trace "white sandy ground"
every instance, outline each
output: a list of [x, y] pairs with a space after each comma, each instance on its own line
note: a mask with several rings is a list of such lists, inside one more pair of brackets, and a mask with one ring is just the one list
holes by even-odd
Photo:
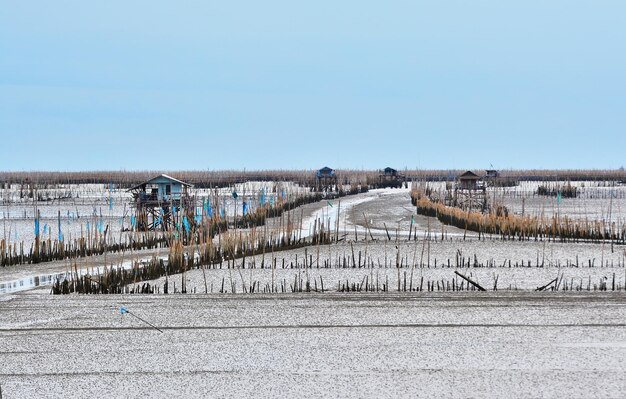
[[[200, 269], [186, 273], [187, 285], [199, 294], [80, 296], [50, 296], [47, 287], [0, 295], [0, 384], [4, 398], [75, 397], [117, 398], [122, 397], [375, 397], [493, 397], [620, 398], [626, 396], [626, 292], [541, 292], [522, 291], [423, 293], [340, 293], [336, 292], [268, 295], [204, 294], [204, 275]], [[615, 273], [617, 283], [624, 286], [623, 248], [606, 245], [545, 243], [488, 240], [480, 242], [474, 234], [463, 240], [463, 231], [444, 227], [444, 241], [440, 240], [441, 226], [430, 218], [414, 218], [419, 227], [418, 241], [406, 241], [413, 209], [405, 191], [381, 190], [342, 200], [339, 222], [346, 240], [352, 240], [356, 225], [359, 242], [351, 246], [371, 262], [395, 259], [397, 253], [415, 267], [415, 277], [450, 279], [456, 269], [440, 267], [458, 254], [501, 265], [505, 259], [532, 261], [545, 258], [546, 268], [520, 268], [458, 269], [490, 288], [497, 273], [501, 290], [514, 283], [527, 290], [564, 273], [566, 280], [593, 277], [594, 283]], [[399, 272], [394, 268], [368, 269], [316, 269], [309, 270], [311, 279], [323, 275], [328, 289], [336, 288], [337, 279], [359, 280], [373, 273], [388, 276], [392, 289]], [[274, 254], [288, 263], [303, 262], [303, 254], [333, 260], [352, 255], [349, 241], [337, 245], [306, 248]], [[67, 261], [0, 269], [0, 281], [66, 270]], [[271, 281], [271, 269], [232, 270], [238, 287], [255, 280]], [[303, 207], [304, 216], [331, 217], [338, 200], [330, 208], [325, 201]], [[231, 274], [227, 269], [205, 270], [213, 289]], [[162, 334], [128, 314], [119, 314], [120, 305], [162, 329]], [[291, 279], [303, 270], [276, 270], [276, 279]], [[574, 261], [578, 255], [581, 268], [557, 268], [556, 262]], [[132, 260], [151, 257], [157, 251], [142, 251], [132, 254]], [[431, 242], [422, 240], [428, 229], [440, 238]], [[104, 265], [103, 256], [88, 259], [90, 266]], [[376, 241], [363, 241], [369, 226]], [[120, 254], [108, 256], [107, 262], [120, 262]], [[259, 265], [263, 254], [245, 261]], [[601, 260], [612, 262], [614, 267], [597, 267]], [[431, 267], [419, 267], [430, 258]], [[170, 281], [180, 284], [181, 274]], [[592, 259], [596, 267], [583, 266]]]
[[[350, 398], [443, 397], [447, 398], [486, 397], [513, 398], [545, 397], [566, 398], [623, 398], [626, 390], [626, 296], [622, 293], [529, 293], [365, 294], [254, 296], [169, 295], [143, 296], [48, 296], [38, 290], [4, 296], [0, 302], [0, 384], [5, 398], [74, 397], [120, 398], [161, 397], [335, 397]], [[121, 305], [164, 330], [162, 334], [130, 316], [117, 313]]]

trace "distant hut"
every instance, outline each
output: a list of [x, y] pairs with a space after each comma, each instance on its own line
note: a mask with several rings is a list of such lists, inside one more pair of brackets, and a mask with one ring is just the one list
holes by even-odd
[[170, 228], [173, 222], [172, 213], [174, 210], [178, 214], [188, 214], [193, 215], [194, 209], [193, 201], [189, 194], [190, 189], [192, 185], [164, 174], [153, 178], [128, 190], [133, 194], [134, 200], [136, 223], [135, 228], [140, 231], [161, 229], [166, 230]]
[[498, 171], [496, 170], [486, 170], [485, 178], [490, 179], [495, 179], [499, 177], [500, 175]]
[[479, 187], [479, 181], [482, 179], [478, 175], [471, 171], [467, 171], [459, 176], [458, 179], [459, 188], [466, 190], [477, 190]]
[[334, 170], [326, 166], [316, 171], [316, 185], [319, 190], [325, 189], [332, 188], [332, 186], [337, 184], [337, 176]]
[[400, 175], [397, 170], [390, 167], [387, 167], [379, 172], [379, 187], [401, 187], [404, 176]]
[[499, 171], [491, 169], [485, 171], [485, 176], [484, 180], [486, 186], [493, 187], [513, 187], [519, 184], [517, 180], [514, 176], [507, 176], [500, 173]]
[[471, 171], [466, 171], [466, 172], [457, 177], [457, 183], [454, 196], [454, 205], [466, 210], [476, 210], [484, 212], [487, 208], [487, 198], [485, 185], [481, 183], [481, 178], [475, 173]]

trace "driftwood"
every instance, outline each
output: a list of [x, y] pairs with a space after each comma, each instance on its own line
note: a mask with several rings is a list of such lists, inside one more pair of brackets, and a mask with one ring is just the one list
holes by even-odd
[[471, 280], [467, 277], [457, 271], [455, 271], [455, 275], [456, 274], [465, 280], [469, 283], [476, 287], [479, 291], [486, 291], [486, 289], [485, 289], [477, 283]]
[[542, 291], [546, 289], [546, 288], [554, 283], [556, 283], [558, 279], [558, 277], [554, 279], [550, 281], [550, 282], [543, 286], [537, 288], [535, 291]]

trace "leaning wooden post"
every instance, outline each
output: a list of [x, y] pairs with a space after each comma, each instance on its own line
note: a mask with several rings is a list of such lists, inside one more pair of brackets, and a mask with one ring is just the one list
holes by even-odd
[[467, 277], [457, 271], [453, 272], [465, 280], [469, 283], [476, 287], [479, 291], [486, 291], [486, 289], [485, 289], [477, 283], [471, 280]]

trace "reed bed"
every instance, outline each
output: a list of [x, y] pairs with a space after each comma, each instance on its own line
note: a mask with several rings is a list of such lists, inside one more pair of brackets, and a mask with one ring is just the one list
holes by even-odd
[[[261, 254], [271, 254], [275, 252], [299, 248], [309, 245], [325, 245], [339, 240], [336, 232], [331, 226], [318, 219], [315, 223], [311, 237], [302, 237], [289, 221], [282, 230], [260, 232], [254, 227], [248, 232], [230, 230], [220, 234], [217, 244], [210, 237], [196, 236], [205, 239], [201, 244], [198, 240], [194, 245], [184, 246], [182, 236], [170, 243], [167, 260], [154, 257], [149, 261], [144, 263], [135, 262], [132, 268], [117, 267], [113, 266], [96, 275], [79, 275], [76, 262], [69, 279], [58, 279], [53, 285], [52, 294], [65, 294], [74, 292], [86, 294], [105, 293], [122, 293], [128, 284], [179, 274], [181, 278], [180, 292], [186, 292], [185, 283], [185, 272], [207, 265], [222, 268], [225, 262], [228, 269], [235, 269], [235, 260], [242, 259], [245, 268], [246, 258]], [[266, 268], [265, 262], [261, 261], [260, 268]], [[275, 263], [267, 267], [276, 267]], [[163, 291], [167, 293], [167, 284]]]
[[[335, 285], [324, 281], [324, 275], [320, 270], [332, 268], [316, 266], [304, 257], [301, 265], [297, 266], [293, 264], [281, 267], [294, 270], [293, 278], [267, 279], [245, 279], [243, 274], [245, 262], [239, 263], [232, 258], [219, 264], [231, 272], [230, 276], [221, 278], [221, 284], [207, 283], [205, 278], [204, 285], [189, 287], [185, 273], [195, 268], [202, 269], [204, 275], [210, 271], [198, 264], [183, 266], [180, 262], [170, 267], [166, 264], [172, 260], [154, 259], [141, 267], [137, 266], [131, 269], [112, 268], [108, 273], [96, 276], [79, 276], [75, 278], [57, 281], [52, 288], [52, 294], [68, 294], [72, 293], [93, 294], [184, 294], [188, 293], [223, 294], [286, 293], [365, 292], [447, 292], [520, 290], [514, 282], [505, 286], [499, 285], [499, 274], [494, 273], [489, 281], [478, 282], [471, 270], [480, 267], [505, 268], [512, 267], [539, 267], [522, 262], [512, 266], [510, 261], [500, 265], [477, 264], [468, 258], [467, 262], [461, 261], [456, 265], [443, 262], [439, 266], [442, 271], [450, 270], [448, 277], [430, 277], [416, 273], [416, 267], [407, 265], [389, 266], [397, 268], [397, 272], [392, 280], [387, 273], [380, 274], [381, 266], [373, 264], [355, 280], [355, 276], [337, 280]], [[567, 277], [560, 267], [556, 268], [557, 277], [533, 289], [537, 291], [625, 291], [626, 287], [618, 280], [614, 271], [605, 277]], [[265, 268], [274, 273], [281, 263], [273, 258]], [[145, 282], [162, 276], [166, 278], [160, 282]], [[250, 263], [248, 269], [256, 267]], [[577, 267], [572, 264], [567, 267]], [[315, 269], [320, 273], [314, 274]]]
[[[315, 271], [330, 270], [365, 271], [361, 282], [340, 280], [335, 291], [342, 292], [385, 292], [391, 290], [388, 276], [379, 277], [379, 271], [395, 269], [397, 278], [393, 283], [394, 291], [442, 291], [487, 290], [472, 279], [472, 270], [485, 269], [493, 270], [493, 280], [488, 286], [498, 290], [498, 269], [555, 269], [561, 274], [561, 270], [585, 268], [609, 270], [626, 269], [626, 254], [615, 264], [613, 259], [590, 259], [584, 260], [546, 261], [545, 252], [540, 256], [539, 250], [535, 259], [507, 259], [499, 263], [490, 258], [480, 260], [476, 254], [465, 257], [458, 250], [454, 259], [439, 260], [430, 256], [430, 243], [436, 236], [425, 236], [422, 242], [402, 253], [393, 239], [387, 239], [393, 244], [382, 259], [368, 252], [369, 242], [365, 236], [365, 251], [355, 249], [351, 241], [344, 244], [344, 250], [333, 255], [321, 256], [320, 246], [334, 244], [344, 240], [330, 224], [317, 219], [311, 238], [298, 237], [297, 228], [271, 230], [253, 228], [246, 232], [231, 230], [220, 236], [220, 241], [210, 240], [200, 245], [186, 246], [179, 240], [170, 245], [167, 259], [153, 258], [142, 263], [136, 262], [129, 268], [111, 266], [102, 273], [80, 276], [75, 262], [68, 278], [56, 280], [51, 291], [55, 294], [79, 293], [88, 294], [199, 292], [212, 293], [322, 292], [334, 289], [323, 281], [323, 273], [318, 279], [312, 277]], [[195, 269], [203, 270], [204, 287], [188, 289], [186, 273]], [[422, 271], [431, 270], [449, 271], [456, 275], [452, 280], [430, 279], [422, 277]], [[223, 277], [219, 288], [207, 283], [207, 274], [214, 270], [228, 270], [229, 278]], [[294, 270], [298, 276], [293, 284], [274, 277], [278, 270]], [[562, 290], [585, 290], [585, 284], [578, 279], [564, 282]], [[278, 252], [304, 247], [304, 255], [295, 253], [295, 260], [277, 256]], [[271, 272], [271, 282], [253, 279], [252, 270]], [[622, 284], [615, 281], [615, 271], [611, 290], [622, 290]], [[165, 276], [165, 284], [145, 283]], [[593, 290], [608, 290], [607, 286], [599, 282]], [[588, 290], [594, 287], [589, 276]], [[245, 279], [245, 271], [250, 271], [250, 277]], [[552, 290], [558, 290], [561, 285], [555, 284]], [[507, 289], [518, 289], [514, 284]], [[550, 289], [549, 284], [540, 290]]]
[[[166, 231], [132, 232], [119, 237], [117, 242], [108, 232], [109, 225], [97, 229], [97, 223], [92, 223], [92, 228], [80, 233], [80, 237], [59, 239], [52, 237], [51, 229], [47, 239], [41, 235], [37, 235], [33, 243], [26, 245], [24, 241], [12, 242], [5, 238], [0, 239], [0, 266], [10, 266], [24, 264], [31, 264], [59, 260], [83, 258], [91, 256], [133, 250], [167, 248], [179, 240], [185, 245], [200, 245], [210, 241], [217, 235], [231, 229], [250, 228], [264, 225], [268, 218], [277, 218], [303, 205], [320, 201], [323, 198], [335, 198], [360, 192], [361, 188], [354, 191], [342, 191], [324, 196], [320, 193], [298, 195], [287, 201], [280, 200], [274, 204], [267, 203], [250, 212], [230, 220], [215, 209], [211, 216], [203, 213], [198, 221], [194, 215], [183, 215], [179, 213], [174, 222]], [[295, 220], [290, 220], [280, 223], [292, 226]], [[283, 236], [289, 239], [290, 235], [283, 231]], [[220, 204], [215, 199], [213, 204]]]
[[[0, 188], [29, 181], [38, 184], [107, 184], [112, 183], [122, 187], [129, 188], [156, 175], [163, 173], [173, 175], [198, 187], [225, 187], [238, 183], [253, 181], [290, 181], [312, 187], [315, 182], [315, 170], [260, 170], [256, 171], [238, 170], [192, 171], [160, 171], [121, 171], [92, 171], [76, 172], [30, 171], [25, 172], [9, 171], [0, 172]], [[501, 181], [558, 181], [562, 180], [579, 181], [613, 181], [626, 182], [626, 170], [621, 169], [605, 170], [541, 170], [537, 169], [519, 170], [500, 170]], [[402, 174], [409, 180], [440, 181], [452, 181], [466, 170], [446, 170], [403, 169]], [[378, 181], [379, 170], [337, 169], [336, 173], [340, 182], [345, 184], [356, 183], [364, 185]], [[484, 175], [485, 170], [475, 170], [480, 176]]]
[[535, 216], [523, 216], [510, 214], [505, 208], [494, 206], [490, 212], [486, 214], [472, 211], [465, 211], [454, 207], [450, 207], [439, 201], [432, 201], [424, 190], [414, 186], [411, 195], [412, 203], [417, 209], [418, 214], [437, 218], [441, 223], [454, 226], [461, 229], [477, 232], [481, 235], [494, 235], [504, 240], [530, 240], [541, 241], [547, 239], [559, 240], [563, 242], [576, 242], [581, 241], [602, 242], [609, 241], [615, 244], [626, 244], [626, 226], [603, 220], [575, 220], [565, 216], [555, 215], [551, 217]]
[[537, 190], [538, 195], [554, 197], [571, 198], [576, 198], [579, 190], [568, 181], [565, 185], [557, 184], [540, 185]]

